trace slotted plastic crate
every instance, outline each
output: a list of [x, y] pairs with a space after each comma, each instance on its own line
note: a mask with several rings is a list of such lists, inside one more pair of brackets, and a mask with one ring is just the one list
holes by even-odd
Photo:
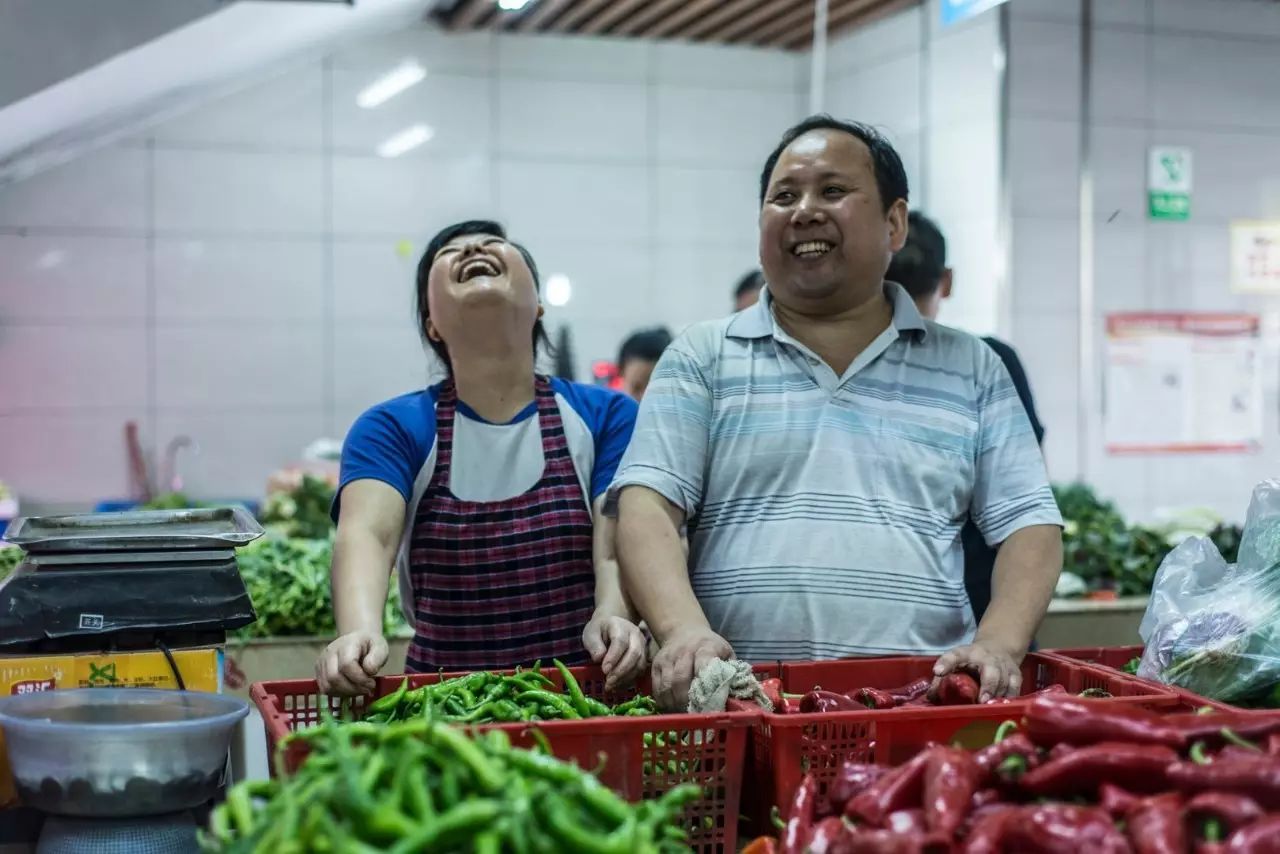
[[[541, 730], [556, 757], [594, 770], [605, 760], [598, 778], [629, 801], [653, 798], [684, 782], [700, 785], [704, 796], [690, 805], [685, 814], [692, 849], [709, 854], [735, 851], [747, 746], [758, 712], [724, 712], [706, 715], [658, 715], [646, 717], [605, 717], [579, 720], [479, 725], [474, 730], [502, 729], [508, 733], [514, 745], [531, 749], [535, 744], [533, 730]], [[276, 746], [289, 732], [317, 724], [322, 706], [338, 715], [340, 700], [320, 694], [314, 679], [254, 683], [249, 694], [265, 720], [268, 757], [275, 757]], [[605, 692], [601, 669], [595, 666], [570, 668], [585, 693], [612, 705], [650, 690], [647, 678], [627, 692]], [[281, 757], [287, 772], [292, 773], [306, 757], [306, 745], [295, 741]], [[461, 674], [410, 674], [411, 689]], [[397, 690], [404, 676], [379, 677], [376, 698]], [[363, 713], [367, 699], [358, 698], [348, 703], [348, 712], [358, 719]], [[756, 666], [757, 678], [779, 675], [777, 665]], [[545, 674], [562, 688], [558, 671], [544, 668]]]
[[[744, 790], [745, 812], [759, 830], [774, 805], [785, 806], [806, 773], [814, 773], [823, 795], [841, 765], [848, 760], [896, 765], [910, 758], [929, 743], [956, 743], [973, 749], [990, 743], [1000, 722], [1021, 717], [1027, 701], [1014, 700], [1008, 703], [963, 706], [925, 707], [790, 715], [764, 714], [756, 724], [752, 736], [751, 767]], [[802, 694], [816, 687], [843, 693], [866, 687], [894, 688], [921, 678], [931, 678], [935, 655], [784, 663], [782, 669], [783, 691]], [[1174, 709], [1183, 706], [1177, 694], [1147, 681], [1061, 659], [1030, 653], [1022, 663], [1024, 696], [1059, 682], [1073, 695], [1090, 688], [1105, 689], [1113, 698], [1105, 701]]]
[[[1044, 656], [1082, 664], [1105, 670], [1123, 672], [1122, 668], [1132, 659], [1142, 657], [1144, 650], [1143, 644], [1117, 647], [1086, 647], [1064, 648], [1042, 651]], [[1163, 690], [1170, 691], [1184, 698], [1187, 703], [1197, 707], [1208, 706], [1222, 710], [1237, 710], [1238, 707], [1216, 700], [1211, 699], [1177, 686], [1168, 685], [1151, 680], [1140, 680], [1157, 686]], [[1136, 680], [1140, 677], [1130, 676]]]

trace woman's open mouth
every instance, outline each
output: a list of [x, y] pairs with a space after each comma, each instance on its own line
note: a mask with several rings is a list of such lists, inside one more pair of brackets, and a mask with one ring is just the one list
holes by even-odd
[[465, 262], [460, 269], [458, 278], [459, 282], [465, 282], [473, 278], [480, 276], [496, 277], [501, 273], [494, 262], [485, 257], [475, 257]]

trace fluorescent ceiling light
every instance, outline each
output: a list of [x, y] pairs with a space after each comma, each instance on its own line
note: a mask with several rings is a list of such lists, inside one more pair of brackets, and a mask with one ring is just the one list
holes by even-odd
[[506, 11], [518, 11], [530, 4], [531, 0], [498, 0], [498, 5], [501, 10]]
[[424, 79], [427, 73], [426, 69], [416, 61], [406, 60], [359, 92], [356, 99], [358, 106], [367, 109], [372, 109], [384, 103]]
[[546, 285], [546, 300], [551, 306], [558, 307], [566, 305], [571, 300], [572, 290], [571, 281], [565, 274], [557, 273], [549, 276]]
[[377, 147], [377, 153], [381, 156], [387, 158], [396, 157], [421, 145], [432, 138], [434, 131], [426, 124], [416, 124], [395, 134], [384, 141]]

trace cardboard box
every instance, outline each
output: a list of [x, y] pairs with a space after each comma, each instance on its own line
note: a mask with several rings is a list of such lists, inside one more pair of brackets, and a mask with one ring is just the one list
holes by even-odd
[[[156, 650], [146, 652], [33, 656], [0, 656], [0, 696], [18, 695], [40, 691], [73, 688], [110, 687], [175, 689], [179, 686], [165, 654]], [[220, 646], [171, 650], [178, 672], [182, 675], [186, 689], [210, 692], [221, 692], [224, 654]], [[0, 734], [0, 810], [16, 805], [17, 798], [1, 731]]]

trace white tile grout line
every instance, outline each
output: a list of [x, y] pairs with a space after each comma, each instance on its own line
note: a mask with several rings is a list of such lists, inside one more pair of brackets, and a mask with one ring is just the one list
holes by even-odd
[[325, 229], [322, 260], [322, 358], [318, 369], [324, 374], [321, 378], [323, 423], [320, 427], [323, 435], [328, 436], [334, 432], [336, 416], [336, 394], [335, 347], [336, 337], [334, 257], [333, 227], [334, 223], [333, 157], [332, 60], [326, 56], [321, 61], [321, 181], [322, 213]]

